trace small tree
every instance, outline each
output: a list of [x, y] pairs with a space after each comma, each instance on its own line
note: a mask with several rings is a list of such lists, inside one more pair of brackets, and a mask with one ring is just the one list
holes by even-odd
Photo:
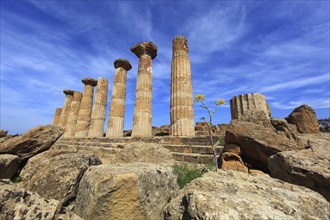
[[207, 121], [205, 117], [202, 117], [201, 120], [202, 120], [207, 124], [209, 131], [209, 136], [212, 147], [213, 153], [213, 158], [215, 169], [216, 172], [218, 170], [216, 154], [216, 148], [219, 144], [221, 141], [220, 137], [218, 141], [214, 143], [213, 137], [212, 126], [212, 117], [216, 111], [221, 105], [225, 105], [226, 104], [224, 100], [222, 99], [217, 100], [216, 103], [216, 108], [212, 110], [211, 110], [207, 107], [203, 101], [205, 100], [205, 98], [203, 94], [198, 94], [195, 98], [195, 102], [199, 102], [202, 104], [199, 106], [205, 109], [206, 109], [209, 115], [209, 121]]

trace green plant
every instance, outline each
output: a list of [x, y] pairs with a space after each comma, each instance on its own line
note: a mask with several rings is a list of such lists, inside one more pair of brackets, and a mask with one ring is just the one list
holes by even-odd
[[187, 184], [191, 182], [192, 180], [201, 176], [202, 174], [200, 170], [197, 166], [191, 166], [193, 165], [188, 166], [187, 164], [177, 164], [173, 165], [173, 171], [177, 176], [177, 182], [181, 190], [186, 184]]
[[216, 103], [216, 108], [212, 110], [211, 110], [207, 107], [203, 101], [205, 100], [205, 98], [203, 94], [198, 94], [195, 98], [195, 102], [199, 102], [201, 103], [200, 107], [206, 110], [208, 110], [207, 111], [209, 115], [209, 121], [207, 121], [205, 117], [202, 117], [201, 120], [203, 120], [208, 126], [209, 132], [209, 136], [213, 152], [213, 159], [215, 170], [216, 171], [218, 170], [216, 154], [216, 147], [220, 144], [221, 140], [221, 138], [216, 142], [214, 143], [213, 137], [212, 126], [212, 117], [216, 111], [221, 105], [225, 105], [226, 104], [224, 100], [222, 99], [217, 100]]

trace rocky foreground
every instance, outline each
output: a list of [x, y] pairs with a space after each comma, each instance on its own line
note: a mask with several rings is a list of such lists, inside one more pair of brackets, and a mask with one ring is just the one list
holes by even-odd
[[[298, 125], [292, 124], [284, 119], [270, 119], [259, 113], [246, 120], [233, 120], [227, 129], [224, 147], [218, 159], [220, 170], [215, 172], [203, 170], [203, 175], [189, 183], [184, 188], [179, 189], [176, 175], [173, 169], [175, 162], [170, 151], [155, 143], [134, 142], [122, 144], [108, 157], [96, 148], [91, 151], [89, 146], [85, 151], [76, 152], [69, 147], [54, 148], [64, 130], [53, 126], [39, 126], [20, 136], [5, 139], [0, 146], [0, 219], [135, 219], [165, 220], [189, 219], [330, 219], [330, 190], [330, 133], [302, 133], [297, 130]], [[306, 121], [297, 120], [302, 132], [315, 127], [307, 128]], [[300, 120], [299, 110], [293, 115]], [[305, 106], [301, 111], [310, 111]]]

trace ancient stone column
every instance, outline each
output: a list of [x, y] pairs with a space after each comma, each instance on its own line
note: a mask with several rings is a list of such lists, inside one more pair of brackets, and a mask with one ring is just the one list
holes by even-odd
[[64, 135], [64, 137], [74, 137], [75, 135], [75, 130], [77, 122], [78, 116], [78, 114], [82, 97], [82, 93], [78, 91], [74, 91], [73, 98], [71, 104], [69, 113], [66, 127]]
[[59, 121], [60, 116], [62, 111], [62, 108], [56, 108], [54, 116], [52, 123], [52, 125], [57, 126]]
[[172, 129], [172, 136], [195, 136], [194, 119], [193, 99], [192, 86], [191, 71], [190, 64], [190, 60], [188, 54], [188, 46], [186, 38], [182, 36], [177, 36], [173, 39], [172, 52], [171, 79], [171, 86], [170, 109], [170, 114]]
[[132, 132], [132, 137], [145, 137], [152, 136], [152, 61], [157, 55], [157, 49], [156, 45], [151, 42], [144, 42], [136, 45], [131, 48], [131, 50], [139, 59], [138, 72], [136, 86], [136, 94], [134, 110], [134, 114]]
[[87, 137], [88, 135], [89, 127], [91, 118], [92, 104], [93, 98], [94, 88], [97, 84], [97, 80], [95, 80], [91, 78], [85, 78], [81, 81], [85, 84], [83, 95], [79, 109], [77, 122], [75, 130], [75, 137]]
[[255, 93], [252, 93], [248, 94], [244, 94], [236, 96], [233, 97], [230, 101], [231, 116], [232, 120], [235, 119], [250, 121], [258, 120], [263, 119], [269, 120], [269, 114], [270, 114], [264, 95]]
[[62, 109], [58, 124], [59, 127], [65, 128], [66, 126], [68, 117], [71, 104], [74, 92], [75, 91], [69, 90], [65, 90], [62, 92], [66, 95], [64, 103]]
[[104, 131], [104, 123], [106, 115], [106, 108], [108, 96], [108, 80], [105, 78], [100, 77], [98, 80], [94, 99], [94, 103], [92, 111], [91, 119], [91, 123], [90, 123], [88, 136], [91, 137], [103, 137]]
[[108, 128], [106, 134], [107, 137], [123, 137], [124, 121], [125, 112], [126, 98], [126, 89], [127, 73], [132, 67], [128, 60], [122, 59], [116, 59], [114, 65], [116, 70], [114, 78], [114, 81], [112, 89], [112, 96], [110, 105], [110, 109], [108, 119]]

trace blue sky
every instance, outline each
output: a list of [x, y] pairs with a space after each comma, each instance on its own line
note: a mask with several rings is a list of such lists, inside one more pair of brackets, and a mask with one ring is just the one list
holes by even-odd
[[[55, 108], [62, 107], [64, 100], [63, 89], [83, 90], [82, 78], [87, 77], [97, 78], [104, 77], [109, 78], [109, 96], [107, 110], [109, 105], [114, 74], [113, 61], [118, 58], [124, 58], [130, 61], [133, 67], [128, 73], [125, 128], [130, 129], [132, 125], [138, 58], [130, 51], [130, 47], [141, 41], [153, 41], [158, 47], [158, 55], [153, 61], [153, 125], [158, 126], [170, 123], [169, 108], [172, 38], [177, 35], [185, 35], [188, 40], [192, 72], [194, 96], [200, 93], [204, 94], [208, 105], [213, 106], [218, 98], [226, 99], [227, 105], [221, 107], [214, 116], [215, 123], [229, 123], [230, 117], [229, 100], [235, 95], [258, 92], [264, 94], [270, 105], [274, 117], [285, 117], [296, 107], [302, 104], [308, 104], [314, 108], [318, 118], [329, 117], [329, 90], [330, 86], [329, 61], [329, 1], [323, 1], [90, 1], [7, 1], [1, 0], [1, 117], [0, 128], [7, 130], [11, 133], [22, 133], [39, 124], [51, 124]], [[204, 111], [195, 103], [195, 122], [205, 115]]]

